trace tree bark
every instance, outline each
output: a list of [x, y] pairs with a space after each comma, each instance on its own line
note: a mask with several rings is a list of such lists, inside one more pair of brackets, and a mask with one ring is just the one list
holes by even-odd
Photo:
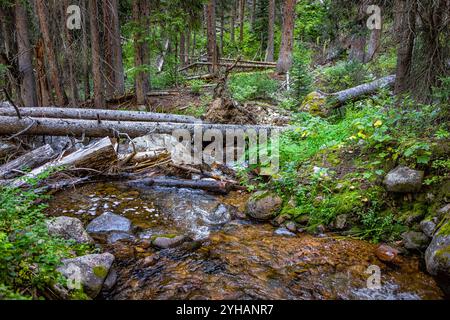
[[27, 22], [28, 18], [25, 10], [22, 5], [20, 0], [16, 0], [15, 9], [15, 15], [17, 36], [18, 62], [20, 77], [21, 98], [25, 106], [36, 106], [37, 104], [36, 85], [31, 56], [32, 49], [30, 45]]
[[55, 91], [56, 97], [56, 101], [58, 105], [63, 106], [67, 104], [67, 98], [60, 78], [60, 74], [59, 67], [55, 52], [49, 27], [48, 18], [48, 13], [45, 5], [44, 0], [36, 0], [36, 7], [41, 31], [44, 42], [47, 59], [49, 67], [50, 78], [52, 86]]
[[277, 72], [280, 74], [287, 73], [292, 65], [292, 59], [294, 35], [295, 19], [295, 10], [296, 0], [284, 0], [283, 14], [284, 18], [282, 37], [279, 57], [277, 65]]
[[[106, 120], [111, 121], [131, 121], [154, 122], [194, 123], [198, 123], [202, 121], [194, 117], [179, 115], [145, 112], [118, 111], [114, 110], [88, 109], [61, 108], [44, 107], [40, 108], [21, 108], [20, 111], [22, 117], [50, 118], [65, 119], [99, 120], [100, 121]], [[0, 107], [0, 116], [6, 116], [13, 117], [16, 115], [16, 111], [12, 108], [8, 108]]]
[[245, 13], [245, 0], [240, 0], [239, 6], [240, 12], [239, 10], [240, 24], [240, 43], [244, 42], [243, 41], [244, 35], [244, 31]]
[[230, 29], [230, 38], [232, 43], [234, 44], [235, 42], [235, 34], [236, 16], [236, 2], [239, 0], [232, 0], [231, 6], [231, 10]]
[[16, 117], [0, 117], [0, 135], [14, 134], [25, 135], [41, 135], [64, 136], [68, 135], [94, 137], [117, 137], [118, 133], [127, 133], [131, 138], [143, 136], [150, 133], [169, 134], [173, 134], [175, 130], [186, 130], [192, 134], [195, 129], [202, 131], [210, 129], [219, 130], [223, 135], [227, 134], [227, 130], [244, 130], [253, 129], [257, 132], [266, 129], [268, 133], [272, 130], [285, 130], [289, 127], [254, 126], [219, 124], [172, 123], [162, 122], [150, 122], [102, 121], [99, 124], [98, 121], [91, 120], [58, 119], [40, 118], [25, 118], [20, 120]]
[[[66, 59], [69, 70], [69, 75], [68, 73], [70, 88], [70, 104], [73, 108], [78, 104], [79, 98], [78, 94], [77, 77], [75, 69], [75, 65], [74, 44], [73, 37], [70, 30], [64, 27], [65, 32], [63, 36], [63, 40], [65, 49], [67, 53], [66, 55]], [[65, 10], [70, 4], [69, 0], [64, 0], [62, 7], [62, 13], [65, 18]], [[67, 37], [64, 39], [64, 35]]]
[[109, 59], [106, 59], [109, 65], [106, 69], [108, 70], [109, 78], [107, 89], [109, 86], [109, 97], [124, 95], [125, 91], [124, 71], [123, 64], [121, 41], [120, 23], [118, 9], [118, 0], [106, 0], [103, 2], [104, 6], [103, 10], [106, 19], [104, 19], [106, 26], [105, 36], [107, 40], [105, 46], [107, 50]]
[[102, 73], [102, 63], [100, 43], [100, 38], [98, 28], [98, 13], [97, 0], [88, 0], [89, 6], [90, 25], [91, 37], [92, 59], [92, 69], [94, 88], [94, 103], [96, 108], [101, 108], [105, 105], [103, 76]]
[[84, 13], [88, 12], [87, 0], [83, 0], [82, 3], [84, 11], [83, 12], [83, 19], [82, 38], [83, 56], [82, 67], [83, 73], [84, 99], [87, 100], [89, 99], [91, 94], [90, 85], [90, 75], [89, 77], [90, 70], [89, 63], [89, 59], [88, 34], [88, 25], [87, 21], [88, 15]]
[[53, 104], [50, 93], [49, 92], [49, 88], [47, 76], [45, 69], [45, 61], [44, 57], [45, 55], [44, 48], [44, 44], [42, 38], [39, 38], [36, 44], [35, 48], [36, 66], [38, 81], [37, 80], [38, 88], [38, 101], [39, 99], [38, 106], [47, 106]]
[[[141, 69], [150, 64], [149, 57], [149, 47], [148, 43], [145, 39], [145, 32], [139, 30], [134, 34], [135, 58], [135, 67], [140, 69], [135, 76], [135, 90], [137, 102], [138, 105], [145, 105], [147, 101], [146, 94], [150, 89], [149, 73]], [[133, 19], [137, 24], [138, 26], [143, 25], [148, 29], [148, 20], [150, 13], [147, 1], [135, 0], [132, 7], [133, 15]]]
[[210, 73], [214, 75], [218, 72], [218, 56], [216, 38], [216, 16], [215, 12], [216, 4], [216, 0], [209, 0], [206, 8], [207, 20], [207, 24], [208, 56], [208, 60], [212, 63]]
[[274, 60], [274, 36], [275, 14], [275, 0], [269, 0], [269, 8], [268, 12], [269, 16], [268, 23], [268, 37], [266, 54], [265, 61], [269, 62], [273, 62]]
[[331, 107], [339, 107], [347, 102], [352, 101], [362, 96], [368, 95], [374, 93], [380, 89], [386, 87], [390, 87], [394, 85], [396, 79], [396, 75], [392, 75], [376, 80], [370, 83], [360, 85], [353, 88], [347, 89], [333, 94], [328, 97], [328, 101]]
[[0, 167], [0, 179], [11, 179], [23, 175], [20, 171], [25, 170], [31, 170], [48, 162], [52, 160], [56, 155], [56, 153], [49, 144], [44, 146], [36, 149], [12, 161], [7, 163]]
[[414, 40], [416, 12], [417, 4], [415, 0], [396, 0], [396, 8], [397, 12], [395, 13], [396, 25], [400, 28], [397, 32], [398, 36], [397, 62], [396, 77], [396, 81], [394, 91], [395, 94], [401, 94], [408, 90], [410, 83], [410, 78], [412, 63]]
[[117, 163], [118, 158], [110, 138], [105, 138], [92, 144], [86, 148], [78, 150], [71, 154], [59, 160], [47, 163], [33, 170], [28, 174], [15, 180], [11, 185], [15, 187], [22, 187], [26, 185], [26, 179], [22, 178], [34, 178], [47, 171], [52, 169], [61, 167], [70, 168], [74, 168], [91, 169], [103, 172], [109, 170], [113, 165]]

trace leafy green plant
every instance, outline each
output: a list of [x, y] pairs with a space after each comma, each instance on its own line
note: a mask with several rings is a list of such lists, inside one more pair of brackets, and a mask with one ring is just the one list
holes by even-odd
[[68, 241], [50, 236], [45, 223], [44, 204], [36, 204], [40, 201], [48, 199], [31, 191], [8, 188], [0, 188], [0, 299], [19, 299], [42, 298], [44, 292], [48, 292], [56, 284], [65, 284], [65, 280], [56, 270], [62, 258], [69, 258], [79, 254], [84, 254], [92, 250], [88, 246], [76, 244], [72, 241]]
[[232, 94], [235, 99], [242, 102], [244, 101], [258, 99], [266, 99], [270, 98], [273, 93], [275, 93], [278, 88], [278, 84], [277, 81], [270, 78], [267, 73], [260, 72], [256, 73], [250, 73], [236, 74], [231, 77], [229, 83], [229, 88]]

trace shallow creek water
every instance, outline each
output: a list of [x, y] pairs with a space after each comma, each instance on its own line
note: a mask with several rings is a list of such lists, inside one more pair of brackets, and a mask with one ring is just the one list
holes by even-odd
[[[112, 244], [103, 244], [104, 248], [116, 255], [115, 270], [119, 278], [113, 289], [103, 293], [102, 298], [107, 299], [437, 299], [442, 298], [442, 293], [432, 278], [423, 272], [419, 257], [403, 257], [398, 265], [386, 265], [376, 258], [374, 245], [367, 242], [326, 235], [319, 237], [302, 234], [296, 236], [278, 235], [274, 226], [239, 219], [247, 196], [240, 193], [232, 193], [227, 196], [216, 196], [200, 191], [130, 185], [119, 183], [105, 183], [65, 191], [55, 195], [48, 210], [49, 215], [60, 216], [76, 216], [86, 223], [107, 211], [124, 216], [133, 221], [135, 241], [122, 241]], [[145, 240], [156, 234], [167, 234], [188, 235], [191, 240], [177, 248], [157, 250], [145, 244]], [[378, 265], [381, 270], [381, 289], [367, 289], [367, 281], [370, 274], [366, 273], [370, 265]]]

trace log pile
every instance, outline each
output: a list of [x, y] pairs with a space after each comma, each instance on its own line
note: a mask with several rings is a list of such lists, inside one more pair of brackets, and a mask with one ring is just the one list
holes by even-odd
[[[36, 192], [50, 192], [87, 183], [103, 181], [126, 180], [131, 180], [131, 183], [179, 188], [199, 189], [215, 193], [226, 193], [235, 189], [242, 189], [235, 180], [194, 167], [173, 164], [171, 155], [166, 149], [162, 148], [144, 152], [133, 152], [129, 154], [117, 154], [117, 143], [107, 137], [94, 142], [67, 155], [63, 152], [59, 157], [49, 145], [45, 145], [30, 152], [0, 167], [0, 187], [25, 188], [33, 187]], [[197, 175], [201, 179], [180, 179], [172, 177], [160, 176], [152, 177], [164, 173], [164, 167], [175, 169], [180, 174]], [[32, 171], [25, 172], [25, 168]]]

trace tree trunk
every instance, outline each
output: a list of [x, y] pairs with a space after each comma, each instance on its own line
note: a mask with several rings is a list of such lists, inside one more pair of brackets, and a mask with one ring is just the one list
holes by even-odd
[[225, 135], [231, 130], [247, 130], [251, 128], [258, 133], [262, 130], [269, 132], [274, 129], [279, 130], [283, 130], [290, 129], [286, 127], [254, 126], [221, 124], [176, 123], [158, 122], [151, 122], [103, 121], [99, 122], [95, 120], [54, 119], [44, 118], [25, 118], [20, 120], [16, 117], [0, 117], [0, 135], [15, 134], [24, 135], [41, 135], [64, 136], [70, 135], [92, 137], [96, 138], [103, 137], [117, 137], [118, 133], [126, 133], [132, 138], [146, 135], [150, 133], [168, 134], [172, 134], [177, 130], [186, 130], [192, 134], [194, 130], [203, 131], [211, 129], [218, 130]]
[[180, 32], [180, 42], [179, 55], [180, 65], [183, 66], [185, 65], [185, 56], [186, 40], [184, 31]]
[[354, 34], [356, 35], [352, 35], [350, 42], [350, 47], [349, 60], [352, 61], [359, 62], [363, 63], [365, 60], [365, 53], [366, 39], [365, 35]]
[[[20, 113], [22, 117], [52, 118], [63, 119], [72, 119], [95, 120], [104, 121], [102, 120], [117, 121], [132, 121], [155, 122], [193, 123], [197, 123], [202, 121], [194, 117], [179, 115], [146, 112], [124, 111], [112, 110], [90, 109], [62, 108], [43, 107], [41, 108], [21, 108]], [[8, 116], [12, 117], [16, 116], [16, 112], [14, 108], [6, 107], [8, 108], [0, 107], [0, 116]]]
[[253, 31], [255, 29], [256, 17], [257, 1], [258, 0], [252, 0], [252, 4], [251, 17], [251, 25]]
[[287, 73], [292, 65], [292, 59], [294, 35], [295, 19], [295, 10], [296, 0], [284, 0], [283, 15], [284, 19], [282, 36], [279, 57], [277, 65], [277, 72], [280, 74]]
[[83, 0], [82, 5], [83, 3], [83, 19], [82, 38], [83, 56], [82, 63], [83, 75], [84, 97], [85, 101], [89, 99], [91, 94], [90, 87], [90, 79], [89, 72], [90, 74], [89, 60], [90, 54], [89, 56], [88, 37], [88, 25], [87, 21], [88, 15], [85, 13], [88, 11], [87, 0]]
[[38, 95], [39, 101], [38, 105], [42, 107], [43, 106], [47, 106], [53, 104], [50, 93], [49, 92], [49, 88], [47, 76], [45, 69], [45, 58], [44, 60], [45, 53], [44, 44], [42, 38], [39, 38], [35, 47], [36, 66], [38, 81], [37, 80], [38, 88]]
[[386, 77], [376, 80], [370, 83], [364, 84], [335, 93], [329, 96], [327, 100], [332, 107], [339, 107], [346, 103], [354, 100], [360, 97], [372, 94], [382, 88], [386, 87], [390, 87], [394, 85], [396, 79], [396, 75], [391, 75]]
[[243, 41], [244, 33], [245, 12], [245, 0], [240, 0], [239, 7], [240, 26], [240, 43], [244, 42]]
[[26, 170], [31, 170], [46, 163], [52, 160], [56, 155], [56, 153], [49, 144], [44, 146], [36, 149], [12, 161], [7, 163], [0, 167], [0, 179], [10, 179], [15, 178], [22, 175], [21, 171]]
[[269, 8], [268, 12], [269, 16], [268, 23], [268, 37], [266, 54], [265, 61], [269, 62], [273, 62], [274, 60], [274, 36], [275, 14], [275, 0], [269, 0]]
[[218, 72], [218, 56], [216, 40], [216, 17], [215, 12], [216, 4], [216, 0], [209, 0], [207, 7], [207, 27], [208, 49], [208, 60], [212, 63], [210, 73], [214, 75]]
[[16, 0], [15, 11], [16, 28], [17, 34], [18, 61], [20, 77], [21, 98], [25, 106], [37, 106], [36, 85], [33, 69], [31, 54], [32, 50], [29, 39], [27, 22], [28, 18], [25, 9], [24, 9], [20, 0]]
[[59, 160], [47, 163], [33, 170], [22, 178], [16, 179], [11, 185], [15, 187], [22, 187], [26, 185], [26, 179], [34, 178], [47, 171], [56, 168], [64, 167], [67, 168], [72, 168], [91, 169], [103, 172], [109, 170], [113, 165], [117, 163], [117, 155], [110, 138], [105, 138], [92, 144], [85, 149], [81, 149]]
[[[135, 87], [137, 103], [139, 105], [146, 105], [147, 100], [146, 95], [150, 89], [149, 76], [148, 72], [142, 70], [142, 68], [147, 66], [150, 64], [149, 57], [149, 45], [145, 38], [145, 32], [138, 30], [134, 36], [135, 58], [135, 67], [140, 68], [135, 77]], [[133, 2], [133, 9], [132, 7], [134, 21], [139, 25], [143, 25], [145, 29], [148, 28], [149, 9], [147, 1], [137, 0]]]
[[118, 0], [105, 0], [103, 3], [103, 13], [105, 17], [104, 21], [105, 25], [105, 39], [106, 37], [105, 52], [109, 53], [105, 59], [108, 65], [106, 67], [108, 77], [107, 90], [109, 97], [120, 96], [125, 93], [125, 88], [124, 73], [122, 53], [121, 42], [121, 37], [119, 16], [118, 9]]
[[[70, 88], [70, 104], [73, 108], [78, 104], [79, 98], [78, 94], [77, 77], [75, 69], [75, 65], [74, 44], [73, 37], [71, 32], [68, 28], [64, 28], [65, 32], [66, 40], [63, 35], [63, 41], [65, 42], [65, 46], [67, 54], [67, 63], [69, 70], [69, 75], [68, 73]], [[65, 0], [62, 9], [65, 18], [65, 10], [70, 4], [69, 0]]]
[[224, 46], [224, 38], [225, 20], [225, 10], [223, 0], [222, 1], [221, 11], [220, 18], [220, 52], [221, 56], [223, 56]]
[[63, 106], [67, 104], [67, 99], [60, 77], [59, 67], [54, 48], [52, 40], [52, 36], [50, 32], [48, 20], [48, 14], [44, 0], [36, 0], [36, 7], [41, 31], [44, 42], [47, 59], [49, 67], [50, 78], [52, 86], [55, 91], [56, 97], [56, 101], [58, 105]]
[[365, 56], [365, 63], [367, 63], [371, 61], [376, 57], [378, 50], [380, 46], [380, 43], [382, 31], [381, 29], [375, 29], [371, 31], [368, 45], [367, 52]]
[[97, 0], [88, 0], [89, 6], [90, 27], [91, 35], [92, 61], [92, 69], [94, 88], [94, 103], [96, 108], [101, 108], [105, 105], [103, 76], [102, 73], [102, 63], [100, 43], [100, 38], [98, 28], [98, 13]]
[[231, 6], [231, 10], [230, 29], [230, 38], [232, 43], [234, 44], [235, 42], [235, 34], [236, 16], [237, 12], [236, 7], [236, 2], [239, 0], [232, 0]]

